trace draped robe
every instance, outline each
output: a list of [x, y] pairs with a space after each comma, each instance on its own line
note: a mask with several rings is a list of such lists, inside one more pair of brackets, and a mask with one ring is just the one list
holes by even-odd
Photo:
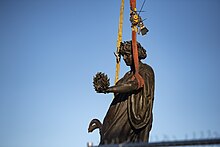
[[[148, 141], [149, 135], [150, 129], [151, 131], [153, 117], [152, 112], [154, 97], [154, 74], [153, 70], [149, 65], [141, 63], [139, 66], [139, 73], [144, 80], [144, 87], [137, 90], [132, 91], [125, 93], [115, 93], [114, 98], [110, 106], [104, 119], [103, 124], [101, 131], [101, 139], [100, 144], [109, 144], [113, 143], [116, 144], [126, 142], [138, 142], [142, 141], [144, 142]], [[132, 76], [133, 76], [131, 72], [127, 72], [116, 84], [116, 85], [120, 84], [127, 83], [132, 80]]]

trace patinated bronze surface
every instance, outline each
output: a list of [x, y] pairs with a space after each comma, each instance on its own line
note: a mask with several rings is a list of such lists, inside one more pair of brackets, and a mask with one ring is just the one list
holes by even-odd
[[[131, 41], [128, 41], [121, 44], [120, 50], [119, 52], [125, 62], [126, 66], [130, 66], [130, 70], [113, 86], [106, 86], [107, 82], [99, 82], [100, 85], [97, 86], [98, 81], [94, 83], [94, 87], [99, 87], [98, 93], [114, 93], [114, 98], [110, 106], [104, 119], [103, 124], [98, 120], [94, 119], [90, 122], [88, 131], [91, 132], [95, 129], [99, 127], [101, 137], [100, 144], [105, 144], [131, 142], [148, 142], [149, 137], [149, 133], [152, 127], [152, 123], [153, 117], [152, 112], [154, 97], [154, 87], [155, 83], [154, 76], [154, 72], [152, 68], [148, 65], [140, 61], [147, 57], [146, 50], [137, 42], [138, 47], [139, 69], [139, 73], [144, 81], [144, 86], [139, 88], [138, 84], [137, 79], [134, 78], [134, 66], [131, 47]], [[107, 81], [106, 75], [103, 81]], [[99, 88], [103, 86], [105, 88]]]

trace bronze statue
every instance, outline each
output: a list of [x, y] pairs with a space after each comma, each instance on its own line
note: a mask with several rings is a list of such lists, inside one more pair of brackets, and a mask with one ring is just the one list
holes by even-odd
[[141, 59], [145, 59], [147, 57], [146, 50], [137, 42], [138, 51], [139, 67], [139, 73], [143, 79], [144, 83], [143, 87], [139, 87], [137, 79], [134, 78], [134, 64], [132, 54], [132, 41], [128, 41], [121, 43], [119, 53], [123, 58], [127, 66], [130, 66], [130, 70], [113, 86], [109, 86], [109, 80], [105, 74], [99, 72], [94, 78], [93, 82], [96, 92], [101, 93], [114, 93], [114, 98], [104, 119], [103, 124], [97, 119], [94, 119], [90, 122], [88, 131], [91, 132], [98, 127], [100, 130], [100, 144], [115, 144], [133, 142], [148, 142], [149, 137], [149, 133], [152, 127], [152, 123], [153, 117], [152, 112], [154, 97], [154, 88], [155, 82], [153, 69], [148, 65], [141, 62]]

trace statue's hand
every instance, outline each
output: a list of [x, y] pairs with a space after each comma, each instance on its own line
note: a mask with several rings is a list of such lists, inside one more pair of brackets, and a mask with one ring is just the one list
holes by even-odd
[[97, 86], [95, 89], [96, 92], [99, 93], [106, 93], [107, 89], [102, 86]]
[[100, 89], [100, 90], [95, 92], [99, 93], [103, 93], [106, 94], [107, 92], [107, 90], [105, 89]]
[[110, 84], [109, 79], [104, 73], [98, 72], [93, 78], [93, 84], [94, 88], [97, 93], [106, 93], [107, 89], [108, 89]]

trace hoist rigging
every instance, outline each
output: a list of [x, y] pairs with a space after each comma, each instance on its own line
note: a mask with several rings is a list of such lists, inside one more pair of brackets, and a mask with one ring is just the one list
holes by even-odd
[[[136, 78], [138, 82], [139, 87], [142, 87], [144, 83], [143, 84], [143, 80], [141, 77], [138, 72], [139, 65], [138, 64], [138, 59], [137, 42], [137, 33], [140, 34], [145, 35], [148, 31], [148, 29], [144, 26], [142, 18], [140, 17], [140, 13], [143, 12], [142, 10], [146, 0], [144, 0], [142, 5], [140, 11], [137, 11], [136, 4], [136, 0], [130, 0], [130, 18], [132, 34], [132, 50], [134, 63], [135, 71], [134, 78]], [[115, 53], [114, 53], [116, 57], [116, 67], [115, 80], [115, 84], [118, 80], [120, 67], [120, 57], [118, 53], [120, 48], [120, 45], [122, 41], [122, 34], [123, 22], [124, 4], [124, 0], [121, 0], [120, 14], [119, 21], [118, 30], [117, 45], [117, 49]]]

